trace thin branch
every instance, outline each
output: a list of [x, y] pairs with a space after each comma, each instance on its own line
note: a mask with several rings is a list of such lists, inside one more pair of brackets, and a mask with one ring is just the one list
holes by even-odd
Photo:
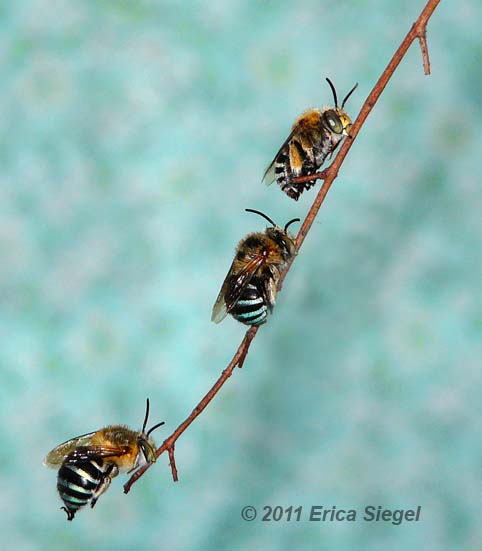
[[[257, 332], [258, 327], [251, 327], [246, 333], [241, 343], [228, 366], [221, 374], [216, 382], [183, 423], [167, 438], [156, 452], [156, 458], [166, 451], [168, 451], [173, 479], [177, 482], [177, 470], [174, 459], [174, 446], [177, 440], [196, 418], [200, 415], [231, 375], [235, 367], [242, 367], [252, 341]], [[128, 493], [131, 487], [144, 473], [153, 463], [143, 466], [135, 472], [124, 486], [124, 492]]]
[[430, 75], [430, 63], [426, 36], [426, 32], [424, 31], [418, 35], [418, 37], [422, 53], [423, 60], [424, 70], [425, 75]]
[[170, 466], [173, 479], [174, 483], [178, 481], [178, 474], [176, 465], [174, 452], [175, 450], [175, 445], [173, 444], [171, 448], [168, 448], [168, 453]]
[[324, 179], [327, 177], [329, 168], [324, 170], [316, 173], [303, 176], [295, 178], [292, 179], [292, 182], [297, 183], [303, 183], [317, 180], [318, 179]]
[[[296, 252], [300, 249], [333, 182], [337, 178], [339, 170], [345, 158], [361, 128], [408, 49], [415, 39], [419, 39], [422, 46], [425, 73], [429, 75], [428, 51], [426, 45], [426, 27], [427, 23], [440, 0], [428, 0], [417, 20], [408, 33], [385, 69], [364, 103], [360, 112], [353, 125], [349, 135], [342, 145], [332, 164], [324, 171], [311, 176], [304, 181], [323, 178], [324, 182], [317, 195], [296, 237]], [[174, 446], [178, 439], [207, 406], [232, 374], [236, 366], [242, 367], [249, 350], [250, 345], [257, 333], [259, 327], [251, 327], [246, 333], [231, 361], [213, 386], [191, 413], [163, 443], [156, 453], [156, 458], [167, 451], [169, 456], [173, 479], [177, 481], [177, 470], [174, 458]], [[128, 493], [133, 484], [151, 467], [152, 463], [142, 467], [135, 472], [124, 486], [124, 492]], [[294, 257], [281, 277], [279, 289], [292, 264]]]

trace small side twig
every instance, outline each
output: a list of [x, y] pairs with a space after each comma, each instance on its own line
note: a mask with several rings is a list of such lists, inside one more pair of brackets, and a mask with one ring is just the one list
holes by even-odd
[[174, 451], [175, 447], [174, 443], [171, 448], [168, 449], [168, 454], [170, 467], [174, 483], [178, 481], [178, 474], [176, 465]]
[[[231, 375], [235, 367], [242, 367], [249, 350], [250, 345], [258, 330], [258, 327], [251, 327], [246, 333], [242, 341], [228, 366], [223, 371], [218, 379], [209, 391], [194, 409], [185, 421], [179, 425], [177, 429], [166, 439], [156, 452], [156, 457], [167, 451], [169, 456], [171, 471], [174, 481], [178, 481], [178, 476], [176, 464], [174, 458], [174, 447], [177, 440], [183, 433], [202, 412], [204, 410]], [[150, 463], [145, 465], [134, 472], [129, 480], [124, 486], [124, 493], [128, 493], [131, 487], [154, 463]]]
[[418, 35], [418, 37], [422, 53], [423, 60], [424, 70], [425, 75], [430, 75], [430, 63], [426, 35], [426, 29], [424, 28]]
[[325, 169], [325, 170], [309, 175], [297, 177], [291, 180], [295, 183], [303, 183], [317, 180], [318, 179], [325, 179], [328, 173], [328, 169]]
[[[324, 179], [324, 183], [320, 189], [296, 237], [296, 251], [299, 251], [332, 184], [338, 175], [339, 170], [356, 137], [393, 74], [414, 40], [418, 39], [422, 47], [425, 73], [429, 75], [430, 69], [426, 39], [426, 27], [427, 23], [440, 0], [428, 0], [417, 20], [408, 33], [395, 53], [365, 101], [358, 116], [353, 124], [349, 137], [343, 143], [332, 164], [324, 171], [305, 177], [305, 181]], [[156, 453], [156, 457], [167, 451], [169, 456], [173, 479], [177, 481], [177, 470], [174, 458], [174, 445], [178, 439], [207, 406], [232, 374], [236, 366], [242, 367], [248, 353], [251, 343], [258, 331], [258, 327], [251, 327], [247, 332], [228, 366], [223, 371], [216, 382], [191, 413], [163, 443]], [[143, 466], [134, 473], [124, 486], [124, 492], [128, 493], [133, 484], [151, 467], [153, 463]], [[280, 287], [292, 264], [291, 262], [281, 276], [279, 286]]]

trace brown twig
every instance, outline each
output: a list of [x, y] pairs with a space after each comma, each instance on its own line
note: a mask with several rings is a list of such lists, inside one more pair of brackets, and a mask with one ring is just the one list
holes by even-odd
[[[156, 458], [166, 451], [168, 452], [171, 470], [174, 481], [178, 480], [177, 470], [174, 457], [174, 447], [177, 440], [196, 418], [201, 414], [227, 380], [231, 375], [236, 366], [242, 367], [252, 341], [257, 332], [258, 327], [251, 327], [246, 333], [241, 343], [228, 366], [221, 374], [216, 382], [183, 423], [167, 438], [156, 452]], [[124, 486], [124, 492], [128, 493], [131, 487], [144, 473], [153, 463], [143, 466], [135, 472]]]
[[292, 182], [297, 183], [303, 183], [311, 181], [314, 181], [318, 179], [325, 179], [328, 173], [328, 169], [325, 169], [325, 170], [315, 173], [308, 175], [295, 178], [292, 179]]
[[178, 481], [178, 474], [176, 465], [174, 452], [175, 450], [175, 446], [173, 443], [172, 447], [168, 448], [168, 453], [170, 466], [173, 479], [174, 483]]
[[[426, 39], [426, 27], [427, 23], [440, 0], [428, 0], [423, 10], [397, 50], [364, 103], [360, 112], [353, 125], [349, 136], [343, 143], [333, 162], [328, 169], [308, 177], [305, 181], [322, 178], [324, 182], [315, 199], [296, 237], [296, 250], [298, 251], [310, 229], [319, 210], [346, 156], [365, 121], [410, 46], [415, 39], [419, 40], [422, 47], [422, 51], [425, 73], [429, 75], [430, 69]], [[177, 470], [174, 457], [174, 447], [177, 440], [208, 405], [233, 372], [236, 366], [242, 367], [251, 343], [258, 331], [258, 327], [252, 327], [246, 333], [231, 361], [213, 386], [191, 413], [163, 443], [156, 453], [156, 458], [166, 451], [168, 452], [173, 480], [177, 480]], [[151, 467], [152, 463], [142, 467], [135, 472], [124, 486], [124, 492], [128, 493], [133, 484]], [[291, 262], [281, 277], [280, 287], [291, 266]]]
[[424, 29], [418, 36], [419, 41], [422, 53], [423, 60], [424, 70], [425, 75], [430, 75], [430, 63], [426, 35], [426, 30]]

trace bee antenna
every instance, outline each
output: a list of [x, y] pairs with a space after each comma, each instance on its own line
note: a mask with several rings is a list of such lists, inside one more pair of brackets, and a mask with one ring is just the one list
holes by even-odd
[[252, 209], [247, 208], [245, 211], [254, 213], [258, 214], [267, 220], [274, 226], [276, 226], [272, 219], [271, 219], [265, 214], [259, 211]]
[[358, 86], [358, 84], [357, 82], [354, 86], [343, 100], [341, 108], [343, 109], [344, 106], [346, 102], [350, 96]]
[[146, 401], [146, 412], [144, 422], [142, 426], [142, 434], [143, 432], [144, 434], [147, 423], [149, 414], [149, 398], [147, 398]]
[[333, 84], [329, 78], [327, 77], [326, 76], [326, 81], [327, 81], [332, 91], [334, 98], [335, 103], [335, 107], [338, 108], [337, 96], [335, 88]]
[[148, 436], [156, 429], [161, 426], [165, 424], [165, 422], [164, 421], [155, 425], [147, 432], [147, 436]]
[[302, 219], [298, 218], [295, 218], [291, 220], [285, 225], [284, 232], [286, 233], [288, 228], [291, 224], [295, 222], [298, 222]]

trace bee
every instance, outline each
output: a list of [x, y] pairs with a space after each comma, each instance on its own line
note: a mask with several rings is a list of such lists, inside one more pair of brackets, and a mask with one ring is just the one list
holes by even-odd
[[53, 468], [59, 468], [57, 476], [57, 489], [64, 505], [61, 509], [67, 513], [67, 520], [72, 521], [77, 511], [88, 503], [93, 507], [99, 498], [108, 488], [113, 478], [121, 472], [130, 472], [147, 463], [156, 462], [156, 445], [149, 435], [165, 422], [158, 423], [146, 432], [146, 426], [149, 414], [149, 401], [147, 398], [146, 413], [141, 432], [132, 430], [124, 425], [110, 425], [93, 432], [73, 438], [61, 444], [48, 453], [44, 461], [45, 466]]
[[353, 87], [343, 100], [341, 107], [338, 107], [338, 103], [336, 91], [330, 79], [326, 78], [334, 97], [335, 107], [326, 107], [322, 109], [310, 109], [299, 116], [296, 120], [289, 135], [265, 172], [262, 180], [269, 185], [275, 180], [287, 195], [297, 201], [303, 192], [309, 189], [314, 185], [315, 181], [296, 183], [293, 179], [314, 174], [333, 153], [344, 137], [348, 135], [352, 125], [351, 119], [344, 110], [345, 103], [357, 87], [358, 83]]
[[258, 214], [270, 222], [274, 227], [268, 227], [264, 233], [260, 232], [248, 234], [237, 246], [234, 259], [222, 286], [213, 308], [211, 320], [218, 324], [229, 314], [242, 323], [251, 326], [258, 326], [266, 322], [268, 314], [272, 312], [275, 302], [280, 275], [296, 253], [294, 237], [287, 232], [289, 225], [300, 220], [296, 218], [288, 222], [283, 229], [275, 224], [268, 216], [256, 210], [246, 208], [246, 211]]

